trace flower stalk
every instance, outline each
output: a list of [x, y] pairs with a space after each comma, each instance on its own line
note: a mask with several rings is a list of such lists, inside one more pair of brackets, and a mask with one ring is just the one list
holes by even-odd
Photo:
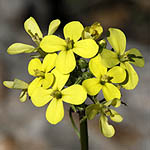
[[[81, 150], [88, 150], [88, 130], [87, 119], [82, 119], [85, 118], [85, 110], [79, 112], [80, 127], [80, 138]], [[82, 120], [84, 121], [81, 121]]]

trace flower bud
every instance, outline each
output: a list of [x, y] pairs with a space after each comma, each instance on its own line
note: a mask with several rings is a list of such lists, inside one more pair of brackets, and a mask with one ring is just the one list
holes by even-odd
[[31, 53], [35, 51], [35, 48], [32, 46], [27, 44], [19, 43], [15, 43], [11, 45], [10, 45], [7, 50], [7, 53], [11, 55], [19, 54], [24, 53]]
[[4, 81], [3, 84], [5, 87], [15, 89], [20, 89], [24, 90], [28, 88], [28, 84], [27, 83], [23, 81], [18, 79], [14, 79], [14, 81]]
[[81, 58], [78, 62], [81, 69], [89, 67], [88, 66], [88, 64], [86, 60], [82, 59]]
[[98, 39], [101, 35], [103, 31], [103, 29], [100, 23], [96, 22], [90, 26], [85, 27], [85, 28], [82, 33], [82, 38], [85, 39], [94, 39], [94, 40]]
[[54, 32], [55, 34], [55, 32], [58, 28], [60, 24], [61, 23], [59, 19], [55, 19], [57, 20], [52, 20], [54, 21], [50, 22], [49, 26], [48, 35], [52, 35]]
[[98, 42], [98, 43], [101, 49], [102, 48], [106, 48], [107, 43], [105, 39], [103, 39]]
[[27, 99], [27, 90], [22, 90], [19, 97], [20, 101], [21, 102], [25, 102]]

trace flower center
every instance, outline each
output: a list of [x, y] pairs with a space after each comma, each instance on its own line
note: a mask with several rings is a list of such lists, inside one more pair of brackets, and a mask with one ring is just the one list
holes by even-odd
[[108, 82], [109, 82], [114, 78], [107, 75], [102, 75], [101, 78], [100, 83], [103, 85]]
[[102, 108], [102, 113], [103, 113], [107, 116], [115, 117], [114, 116], [114, 115], [109, 108], [105, 107]]
[[96, 36], [98, 33], [98, 31], [94, 30], [96, 29], [90, 28], [89, 32], [91, 33], [91, 36]]
[[69, 39], [71, 38], [68, 38], [65, 40], [67, 44], [66, 49], [67, 50], [68, 50], [72, 49], [74, 45], [74, 41], [72, 40]]
[[37, 69], [34, 70], [35, 74], [36, 77], [40, 77], [45, 78], [45, 72], [43, 71], [41, 71]]
[[129, 59], [128, 55], [124, 54], [123, 55], [119, 55], [118, 57], [120, 61], [120, 62], [124, 62], [129, 61]]
[[54, 90], [51, 95], [52, 96], [57, 99], [61, 99], [62, 97], [62, 93], [58, 90]]

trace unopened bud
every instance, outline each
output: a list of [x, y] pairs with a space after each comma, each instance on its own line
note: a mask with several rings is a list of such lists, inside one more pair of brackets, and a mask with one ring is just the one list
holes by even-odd
[[11, 45], [10, 45], [7, 50], [7, 53], [11, 55], [19, 54], [24, 53], [31, 53], [35, 51], [35, 48], [32, 46], [27, 44], [19, 43], [15, 43]]
[[90, 26], [85, 27], [85, 28], [82, 33], [82, 38], [85, 39], [94, 39], [94, 40], [98, 39], [101, 35], [103, 31], [103, 29], [100, 23], [96, 22]]
[[27, 83], [23, 81], [18, 79], [14, 79], [14, 81], [4, 81], [3, 84], [5, 87], [15, 89], [22, 89], [23, 90], [28, 88], [28, 84]]
[[82, 59], [81, 58], [78, 62], [81, 69], [88, 67], [88, 64], [86, 60]]
[[102, 48], [106, 48], [107, 44], [107, 43], [105, 39], [103, 39], [98, 42], [98, 43], [101, 49]]

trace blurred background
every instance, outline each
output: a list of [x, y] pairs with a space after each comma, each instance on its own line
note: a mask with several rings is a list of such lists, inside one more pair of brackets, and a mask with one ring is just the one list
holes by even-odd
[[[24, 103], [19, 102], [19, 91], [6, 89], [1, 83], [5, 80], [13, 80], [15, 77], [28, 82], [32, 78], [28, 75], [27, 68], [29, 60], [29, 55], [19, 55], [11, 56], [6, 53], [8, 46], [15, 42], [21, 42], [29, 44], [33, 44], [30, 38], [24, 30], [23, 25], [24, 21], [31, 16], [35, 18], [46, 36], [49, 23], [54, 19], [60, 19], [62, 23], [59, 29], [63, 29], [63, 26], [70, 21], [77, 20], [81, 21], [84, 26], [89, 25], [96, 21], [101, 23], [105, 32], [110, 27], [115, 27], [124, 31], [127, 37], [127, 49], [135, 47], [139, 49], [145, 58], [145, 68], [135, 68], [139, 75], [140, 79], [138, 86], [134, 90], [130, 91], [122, 90], [123, 99], [129, 106], [122, 106], [119, 110], [120, 114], [124, 117], [123, 123], [115, 123], [116, 133], [114, 137], [110, 139], [103, 137], [98, 128], [98, 119], [89, 122], [89, 144], [90, 150], [150, 150], [150, 144], [150, 82], [150, 28], [150, 0], [144, 0], [83, 0], [0, 0], [0, 150], [80, 150], [80, 143], [71, 125], [66, 108], [65, 117], [62, 122], [54, 126], [48, 123], [45, 118], [45, 114], [46, 106], [40, 109], [33, 106], [29, 99]], [[61, 31], [57, 33], [61, 35]]]

